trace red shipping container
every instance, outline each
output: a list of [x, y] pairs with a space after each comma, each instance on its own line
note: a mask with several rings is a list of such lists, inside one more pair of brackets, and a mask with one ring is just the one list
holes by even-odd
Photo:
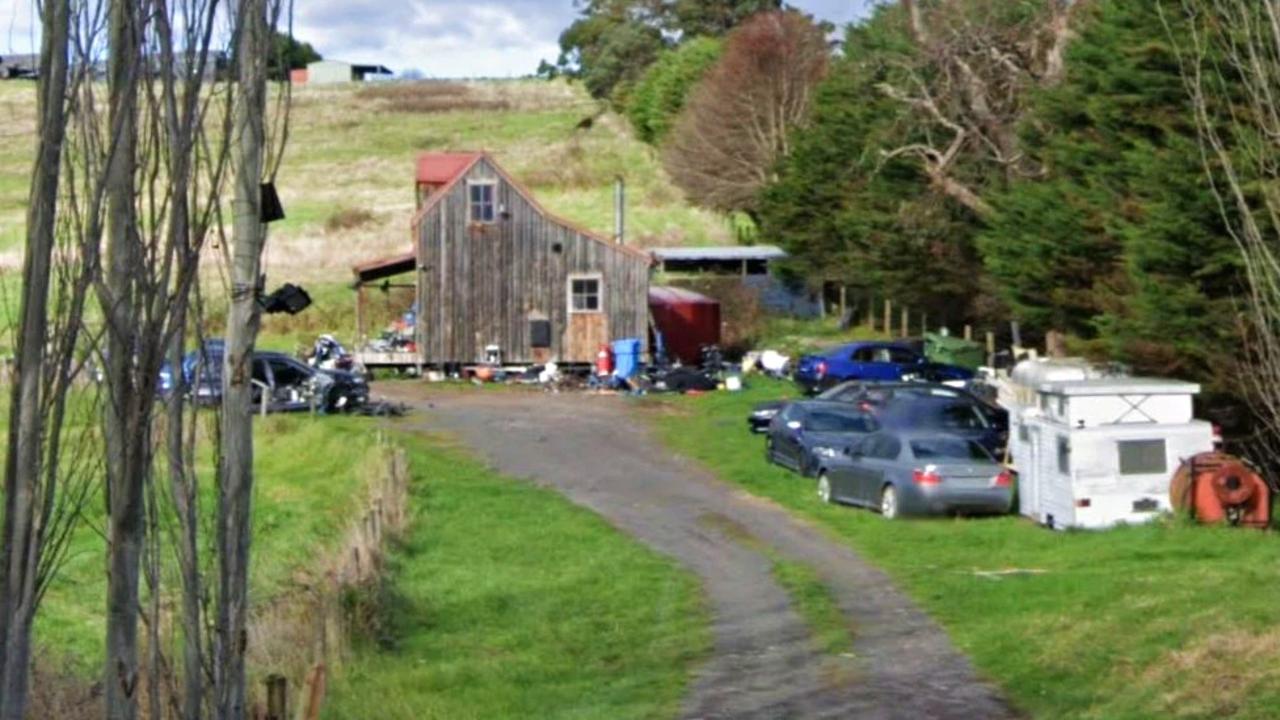
[[[654, 328], [662, 334], [668, 357], [692, 365], [699, 364], [701, 357], [701, 348], [706, 345], [719, 345], [721, 336], [721, 318], [719, 301], [686, 289], [674, 287], [651, 287], [649, 291], [649, 306]], [[651, 338], [651, 347], [657, 346]]]

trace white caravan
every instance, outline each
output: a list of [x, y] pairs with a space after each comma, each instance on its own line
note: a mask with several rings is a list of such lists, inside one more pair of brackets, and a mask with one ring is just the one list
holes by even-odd
[[1154, 378], [1109, 376], [1082, 363], [1031, 360], [1019, 364], [1000, 396], [1010, 413], [1010, 456], [1018, 475], [1019, 512], [1053, 528], [1105, 528], [1120, 523], [1143, 523], [1170, 509], [1169, 481], [1182, 460], [1213, 448], [1214, 432], [1210, 423], [1192, 418], [1192, 398], [1200, 391], [1198, 384]]

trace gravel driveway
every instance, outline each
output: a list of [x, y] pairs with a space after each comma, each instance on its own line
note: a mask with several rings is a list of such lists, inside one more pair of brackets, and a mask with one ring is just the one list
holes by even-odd
[[[378, 389], [417, 408], [413, 422], [457, 435], [501, 472], [551, 487], [655, 549], [678, 560], [701, 579], [712, 609], [714, 653], [697, 672], [681, 713], [684, 718], [815, 718], [992, 719], [1017, 717], [993, 686], [983, 681], [932, 620], [903, 597], [883, 573], [779, 507], [727, 485], [693, 463], [674, 455], [649, 434], [627, 398], [524, 392], [441, 392], [418, 385], [399, 383]], [[783, 557], [812, 566], [833, 592], [855, 631], [854, 655], [836, 657], [814, 650], [807, 627], [772, 574], [772, 562], [757, 550], [764, 544]]]

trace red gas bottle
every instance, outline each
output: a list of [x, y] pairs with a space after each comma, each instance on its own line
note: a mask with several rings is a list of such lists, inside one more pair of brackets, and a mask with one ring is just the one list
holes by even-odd
[[595, 364], [595, 370], [596, 374], [601, 376], [613, 374], [614, 366], [614, 357], [611, 348], [608, 344], [601, 344], [596, 355]]
[[1265, 529], [1270, 523], [1271, 488], [1261, 476], [1240, 459], [1226, 453], [1207, 452], [1198, 454], [1183, 463], [1175, 473], [1170, 486], [1171, 503], [1176, 509], [1189, 512], [1200, 522], [1211, 524], [1227, 523]]

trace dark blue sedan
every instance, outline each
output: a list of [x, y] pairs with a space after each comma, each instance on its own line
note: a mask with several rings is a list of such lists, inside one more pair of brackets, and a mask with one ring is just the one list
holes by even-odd
[[793, 379], [807, 392], [817, 392], [843, 381], [858, 380], [898, 381], [915, 377], [935, 382], [972, 379], [974, 373], [967, 368], [930, 362], [921, 354], [905, 344], [880, 341], [860, 341], [832, 348], [817, 354], [801, 356]]
[[772, 419], [766, 439], [766, 460], [792, 469], [804, 476], [809, 476], [818, 468], [822, 460], [832, 458], [845, 452], [850, 445], [864, 436], [880, 428], [872, 414], [846, 403], [816, 400], [790, 402]]

